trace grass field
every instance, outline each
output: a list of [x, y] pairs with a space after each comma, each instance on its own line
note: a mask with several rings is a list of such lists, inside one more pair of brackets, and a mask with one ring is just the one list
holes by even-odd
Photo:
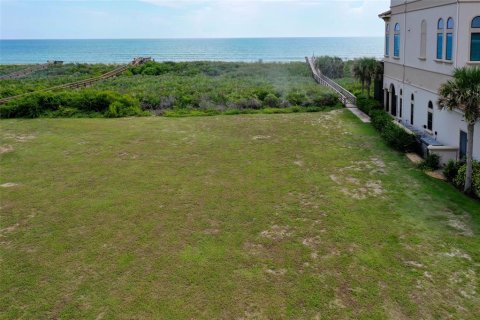
[[403, 155], [389, 150], [370, 126], [361, 123], [344, 109], [327, 112], [280, 115], [256, 115], [180, 118], [66, 119], [8, 120], [1, 121], [0, 319], [230, 319], [477, 319], [480, 312], [480, 203], [466, 197], [446, 183], [430, 178], [410, 164]]

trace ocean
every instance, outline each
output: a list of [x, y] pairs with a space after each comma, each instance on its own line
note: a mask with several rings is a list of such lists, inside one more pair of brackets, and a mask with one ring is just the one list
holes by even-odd
[[383, 58], [383, 38], [374, 37], [364, 38], [358, 38], [243, 38], [221, 39], [141, 39], [129, 40], [125, 39], [85, 40], [0, 40], [0, 64], [23, 64], [44, 63], [48, 60], [60, 60], [69, 63], [126, 63], [139, 56], [151, 57], [157, 61], [244, 61], [249, 62], [262, 60], [279, 62], [296, 61], [303, 61], [306, 56], [314, 55], [318, 56], [325, 55], [338, 56], [344, 59], [351, 59], [364, 56]]

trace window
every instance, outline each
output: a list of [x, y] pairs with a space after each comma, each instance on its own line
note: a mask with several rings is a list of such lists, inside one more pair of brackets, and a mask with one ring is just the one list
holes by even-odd
[[412, 126], [414, 123], [414, 96], [412, 93], [411, 97], [411, 101], [410, 118], [410, 122]]
[[395, 31], [394, 38], [394, 55], [395, 57], [399, 57], [400, 55], [400, 26], [397, 22], [397, 24], [395, 24], [394, 33]]
[[400, 89], [400, 93], [399, 106], [399, 118], [402, 118], [403, 108], [403, 91], [404, 90]]
[[386, 26], [385, 43], [385, 55], [388, 56], [390, 55], [390, 26], [388, 23]]
[[471, 27], [472, 29], [471, 35], [470, 56], [470, 60], [473, 61], [480, 61], [480, 16], [476, 16], [472, 21]]
[[447, 20], [447, 24], [446, 43], [446, 60], [452, 60], [453, 56], [453, 36], [454, 22], [452, 18], [450, 18]]
[[427, 24], [425, 20], [423, 20], [421, 24], [421, 35], [420, 54], [420, 58], [426, 58], [427, 40]]
[[430, 101], [428, 105], [428, 112], [427, 125], [427, 129], [430, 131], [434, 130], [433, 129], [433, 103]]
[[437, 53], [436, 58], [439, 59], [443, 59], [443, 37], [444, 27], [444, 23], [443, 19], [439, 19], [438, 21], [437, 28]]

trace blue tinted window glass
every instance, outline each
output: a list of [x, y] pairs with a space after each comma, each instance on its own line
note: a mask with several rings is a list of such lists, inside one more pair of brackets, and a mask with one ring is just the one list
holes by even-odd
[[443, 57], [443, 33], [438, 33], [437, 36], [437, 59], [442, 59]]
[[480, 33], [472, 33], [471, 38], [471, 56], [470, 60], [473, 61], [480, 61]]
[[438, 28], [439, 30], [443, 30], [444, 28], [444, 23], [443, 19], [439, 19], [438, 24]]
[[474, 28], [480, 28], [480, 16], [475, 17], [472, 21], [472, 23], [471, 27]]
[[446, 38], [446, 60], [452, 60], [453, 48], [453, 34], [451, 33], [447, 33]]
[[390, 37], [391, 36], [387, 35], [385, 40], [386, 42], [385, 53], [387, 56], [390, 55]]
[[400, 53], [400, 35], [396, 34], [394, 37], [394, 55], [395, 57], [399, 57]]
[[453, 29], [454, 27], [454, 22], [452, 18], [449, 18], [447, 21], [447, 29]]

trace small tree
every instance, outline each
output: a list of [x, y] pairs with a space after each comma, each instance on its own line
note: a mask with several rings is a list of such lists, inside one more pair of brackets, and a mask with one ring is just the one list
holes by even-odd
[[467, 123], [467, 145], [466, 174], [465, 179], [464, 192], [470, 192], [472, 185], [473, 163], [473, 148], [474, 130], [476, 122], [480, 119], [480, 68], [476, 67], [464, 67], [455, 70], [453, 74], [453, 79], [442, 85], [439, 90], [439, 98], [438, 102], [440, 109], [446, 109], [450, 110], [457, 109], [463, 111], [465, 119]]
[[368, 99], [370, 98], [371, 86], [373, 80], [378, 77], [379, 73], [383, 73], [383, 69], [380, 63], [373, 58], [364, 57], [364, 58], [357, 59], [355, 60], [352, 68], [352, 72], [355, 78], [356, 78], [361, 82], [362, 86], [362, 95], [364, 92], [366, 86]]
[[315, 58], [315, 66], [326, 76], [332, 79], [342, 78], [344, 73], [344, 63], [342, 59], [338, 57], [324, 56]]

